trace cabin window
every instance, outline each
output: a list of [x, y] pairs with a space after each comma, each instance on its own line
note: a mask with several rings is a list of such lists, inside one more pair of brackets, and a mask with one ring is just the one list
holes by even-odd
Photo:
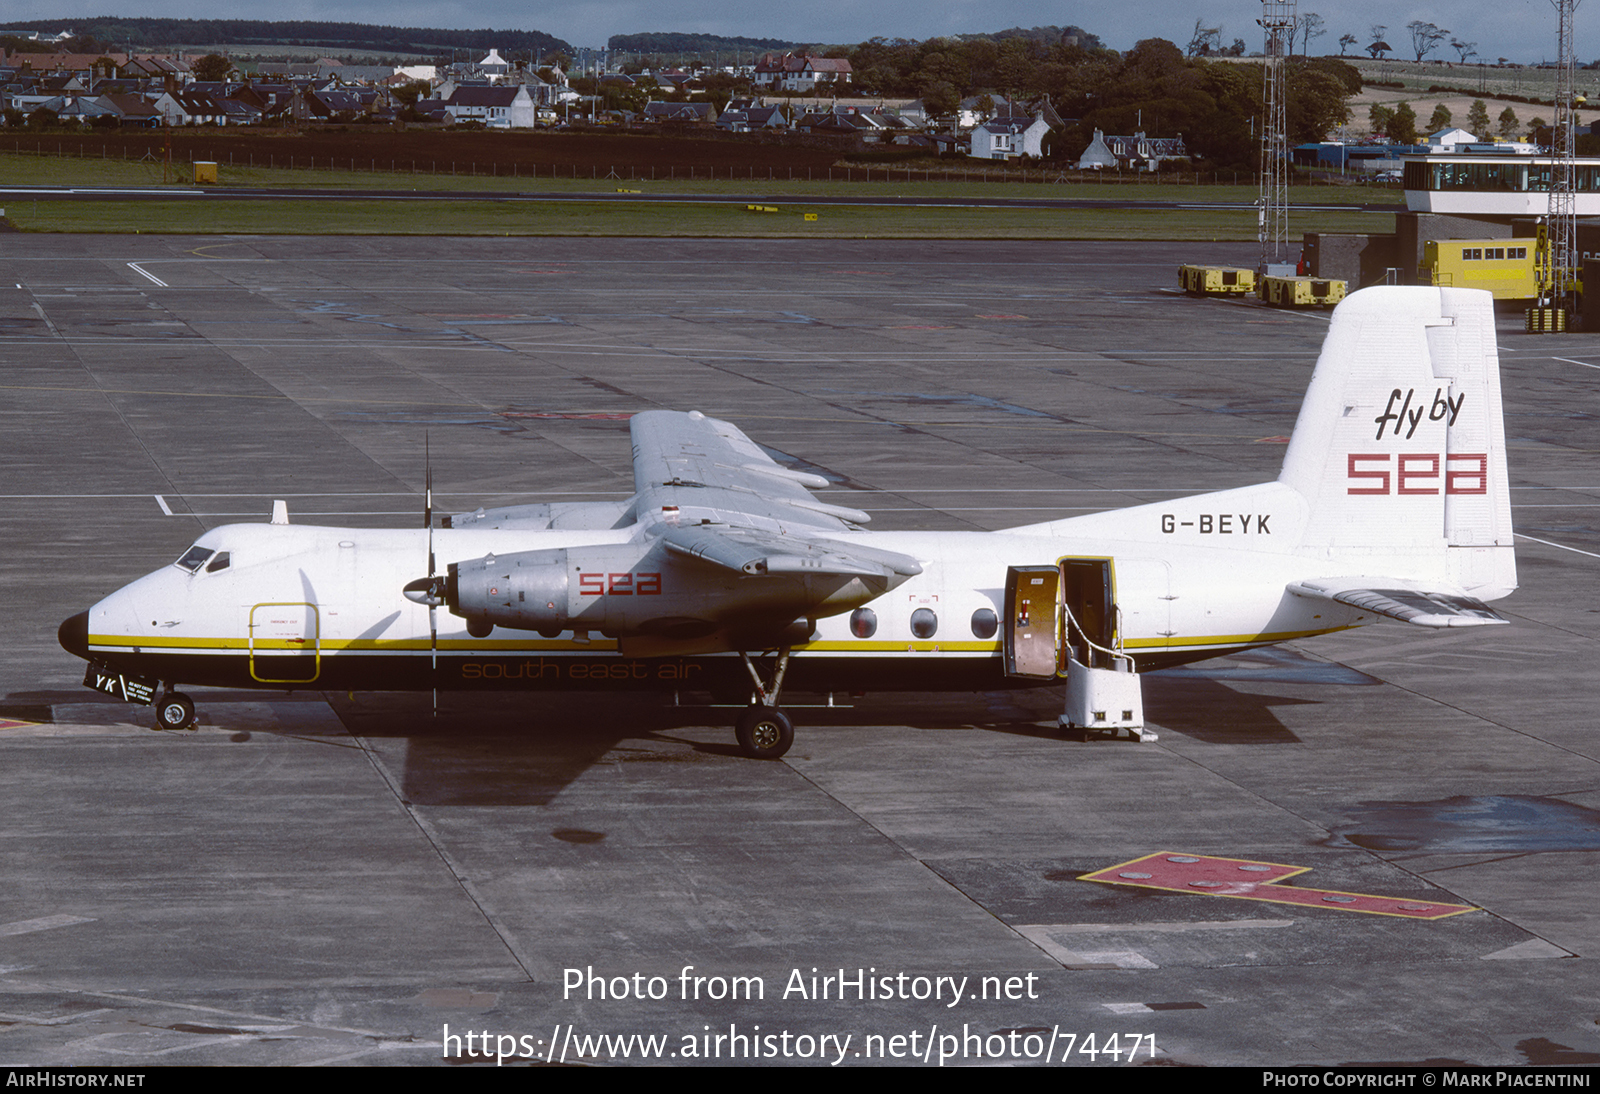
[[850, 620], [850, 631], [856, 638], [863, 639], [870, 638], [875, 634], [877, 626], [877, 618], [875, 612], [867, 608], [860, 608], [851, 613]]
[[924, 608], [919, 608], [911, 615], [911, 629], [914, 636], [920, 639], [925, 639], [933, 637], [937, 630], [938, 623], [936, 614], [930, 609]]
[[980, 639], [991, 639], [997, 631], [998, 624], [996, 612], [989, 608], [981, 608], [973, 612], [971, 619], [971, 629], [974, 636]]
[[174, 564], [192, 574], [197, 572], [204, 563], [215, 554], [212, 550], [198, 546], [191, 546]]

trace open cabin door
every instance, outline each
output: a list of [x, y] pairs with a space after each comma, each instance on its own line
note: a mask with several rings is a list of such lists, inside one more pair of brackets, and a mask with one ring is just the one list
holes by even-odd
[[1008, 567], [1005, 594], [1004, 655], [1006, 675], [1046, 679], [1057, 676], [1061, 650], [1060, 601], [1060, 570], [1055, 566]]
[[1120, 643], [1111, 558], [1066, 558], [1051, 566], [1009, 567], [1004, 598], [1007, 607], [1004, 647], [1007, 675], [1045, 679], [1067, 674], [1069, 658], [1087, 667], [1108, 667]]
[[1058, 667], [1062, 671], [1066, 670], [1066, 654], [1086, 667], [1100, 668], [1110, 667], [1115, 655], [1110, 651], [1119, 651], [1121, 639], [1113, 585], [1112, 562], [1110, 558], [1067, 558], [1059, 562], [1062, 581], [1063, 631], [1063, 655]]

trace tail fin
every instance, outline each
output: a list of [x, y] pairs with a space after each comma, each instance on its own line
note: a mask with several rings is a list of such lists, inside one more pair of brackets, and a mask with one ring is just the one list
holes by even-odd
[[1517, 586], [1492, 297], [1479, 289], [1375, 287], [1351, 295], [1336, 309], [1278, 479], [1301, 494], [1310, 505], [1299, 546], [1343, 556], [1433, 554], [1444, 547], [1447, 579], [1482, 600], [1504, 596]]

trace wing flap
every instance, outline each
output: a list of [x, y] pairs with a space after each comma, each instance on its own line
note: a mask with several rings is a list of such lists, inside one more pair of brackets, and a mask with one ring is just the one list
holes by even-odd
[[1510, 622], [1483, 602], [1458, 589], [1425, 588], [1405, 579], [1361, 577], [1357, 578], [1319, 579], [1292, 583], [1286, 588], [1296, 595], [1335, 602], [1415, 625], [1432, 628], [1442, 628], [1506, 624]]
[[921, 564], [911, 557], [876, 548], [792, 535], [777, 535], [749, 529], [701, 526], [684, 528], [671, 528], [661, 534], [662, 543], [673, 553], [747, 575], [774, 574], [807, 574], [885, 578], [897, 575], [905, 577], [921, 573]]

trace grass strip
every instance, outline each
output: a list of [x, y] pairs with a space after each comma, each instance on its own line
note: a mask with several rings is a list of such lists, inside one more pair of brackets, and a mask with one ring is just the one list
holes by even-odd
[[[211, 201], [193, 198], [173, 201], [11, 201], [5, 210], [12, 225], [29, 232], [272, 235], [446, 235], [821, 238], [899, 238], [1246, 241], [1256, 239], [1256, 216], [1250, 210], [1139, 210], [837, 206], [778, 203], [776, 212], [748, 212], [742, 204], [667, 204], [606, 202], [279, 200]], [[1352, 212], [1307, 212], [1294, 217], [1295, 232], [1392, 232], [1393, 215]]]

